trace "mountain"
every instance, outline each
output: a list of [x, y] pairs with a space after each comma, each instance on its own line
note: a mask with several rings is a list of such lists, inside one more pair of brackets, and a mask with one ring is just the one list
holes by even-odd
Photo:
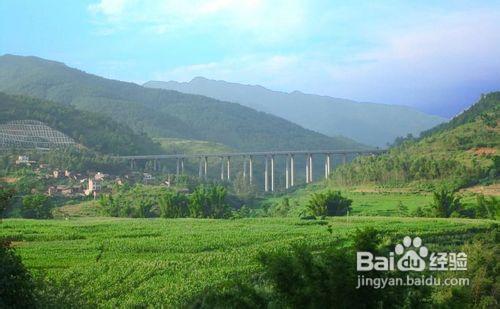
[[385, 146], [399, 136], [405, 136], [409, 133], [417, 135], [421, 132], [445, 121], [446, 119], [436, 116], [425, 114], [410, 107], [371, 103], [365, 103], [319, 95], [306, 94], [296, 91], [289, 93], [273, 91], [260, 86], [246, 85], [206, 79], [201, 77], [196, 77], [192, 81], [183, 83], [172, 81], [167, 82], [151, 81], [143, 85], [147, 87], [174, 90], [186, 93], [203, 95], [217, 99], [234, 102], [282, 117], [309, 129], [331, 136], [342, 135], [369, 145], [380, 146]]
[[113, 120], [106, 116], [86, 111], [80, 111], [71, 106], [63, 104], [22, 96], [13, 96], [0, 92], [0, 124], [6, 123], [16, 120], [34, 120], [39, 121], [51, 128], [61, 132], [73, 139], [77, 143], [83, 145], [98, 152], [106, 154], [133, 154], [156, 153], [161, 151], [160, 145], [154, 143], [151, 139], [146, 136], [135, 133], [128, 127]]
[[220, 143], [239, 150], [271, 150], [327, 148], [332, 149], [364, 147], [358, 143], [344, 137], [330, 137], [301, 127], [284, 119], [234, 103], [226, 102], [198, 95], [185, 94], [175, 91], [147, 88], [131, 83], [107, 79], [86, 73], [57, 62], [34, 57], [25, 57], [10, 55], [0, 56], [0, 90], [10, 94], [25, 95], [53, 101], [75, 106], [78, 110], [85, 110], [109, 116], [119, 122], [127, 125], [137, 132], [146, 132], [149, 136], [201, 140]]
[[335, 177], [338, 181], [348, 185], [364, 183], [368, 182], [385, 185], [398, 185], [411, 184], [428, 187], [445, 183], [453, 188], [465, 187], [479, 183], [488, 183], [499, 180], [500, 172], [500, 92], [494, 92], [484, 96], [467, 110], [454, 118], [449, 122], [423, 133], [422, 138], [406, 140], [400, 145], [391, 149], [387, 154], [372, 158], [366, 157], [358, 159], [350, 165], [343, 166], [335, 173]]

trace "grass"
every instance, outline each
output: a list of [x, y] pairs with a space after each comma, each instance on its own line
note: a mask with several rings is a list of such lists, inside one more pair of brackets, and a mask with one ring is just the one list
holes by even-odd
[[[335, 186], [331, 181], [322, 181], [299, 188], [294, 191], [287, 194], [292, 208], [289, 213], [289, 216], [298, 216], [305, 209], [310, 197], [314, 193], [323, 192], [327, 190], [336, 190], [341, 191], [342, 195], [352, 199], [352, 210], [351, 215], [368, 216], [399, 216], [397, 207], [400, 203], [407, 207], [409, 212], [415, 211], [419, 207], [427, 207], [431, 204], [433, 197], [431, 192], [414, 191], [407, 189], [386, 189], [373, 186], [343, 187]], [[472, 204], [476, 202], [475, 194], [468, 192], [462, 192], [462, 202], [466, 205]], [[270, 205], [277, 205], [282, 202], [283, 196], [275, 196], [267, 199], [262, 203]]]
[[[344, 217], [318, 221], [301, 220], [293, 218], [269, 218], [226, 220], [188, 219], [129, 219], [107, 218], [82, 218], [67, 220], [41, 220], [7, 219], [1, 224], [0, 237], [10, 238], [27, 267], [36, 273], [41, 272], [52, 278], [69, 278], [80, 286], [83, 293], [105, 307], [162, 304], [169, 306], [179, 305], [209, 287], [239, 276], [243, 278], [254, 274], [258, 267], [255, 258], [259, 252], [285, 250], [293, 244], [304, 243], [317, 248], [323, 248], [336, 237], [347, 238], [355, 229], [370, 226], [383, 230], [385, 235], [397, 235], [397, 240], [406, 235], [419, 235], [428, 246], [429, 242], [444, 243], [443, 237], [464, 240], [473, 233], [490, 225], [493, 221], [457, 219], [389, 218]], [[331, 224], [333, 232], [329, 234], [326, 224]]]
[[232, 152], [231, 148], [220, 143], [211, 142], [207, 141], [191, 140], [180, 139], [174, 138], [155, 138], [154, 141], [159, 142], [162, 148], [169, 153], [199, 154], [200, 153], [219, 153]]

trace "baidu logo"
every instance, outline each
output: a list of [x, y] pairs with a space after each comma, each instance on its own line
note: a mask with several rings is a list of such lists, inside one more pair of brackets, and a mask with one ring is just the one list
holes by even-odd
[[466, 270], [467, 262], [467, 256], [464, 252], [456, 253], [436, 252], [430, 253], [427, 247], [424, 246], [420, 237], [413, 238], [406, 236], [403, 241], [395, 246], [394, 252], [390, 252], [388, 257], [384, 256], [375, 256], [372, 252], [361, 251], [357, 252], [357, 271], [392, 271], [397, 270], [405, 272], [412, 271], [420, 272], [427, 269], [432, 270]]

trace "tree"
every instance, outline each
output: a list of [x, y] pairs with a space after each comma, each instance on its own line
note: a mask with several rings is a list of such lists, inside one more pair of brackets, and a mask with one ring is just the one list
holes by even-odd
[[22, 202], [23, 206], [21, 211], [24, 218], [34, 218], [38, 219], [49, 218], [51, 217], [50, 206], [48, 203], [49, 200], [48, 197], [42, 194], [35, 194], [31, 195], [28, 195], [23, 198]]
[[437, 217], [443, 217], [447, 218], [452, 215], [458, 215], [462, 208], [461, 201], [460, 197], [456, 196], [454, 192], [446, 189], [442, 189], [433, 193], [433, 202], [430, 207], [433, 209], [434, 213]]
[[196, 188], [189, 198], [189, 212], [191, 217], [204, 218], [226, 218], [229, 214], [229, 206], [226, 200], [227, 194], [227, 190], [222, 186], [217, 185], [213, 186], [200, 186]]
[[318, 216], [342, 216], [347, 214], [351, 209], [352, 200], [342, 196], [340, 191], [334, 191], [330, 190], [324, 193], [313, 193], [309, 201], [307, 206], [313, 215]]
[[189, 212], [188, 205], [189, 201], [186, 195], [182, 194], [178, 192], [174, 193], [172, 192], [168, 192], [160, 197], [159, 202], [160, 212], [160, 216], [164, 218], [174, 218], [187, 217]]
[[31, 276], [22, 263], [21, 258], [15, 254], [14, 250], [4, 241], [0, 240], [0, 308], [32, 308], [36, 306], [35, 285]]
[[2, 217], [4, 212], [10, 204], [10, 202], [12, 198], [14, 195], [14, 191], [9, 189], [0, 188], [0, 221]]
[[477, 205], [475, 211], [475, 217], [478, 218], [484, 218], [495, 219], [500, 208], [500, 201], [496, 198], [492, 196], [488, 198], [481, 194], [477, 196]]
[[397, 211], [398, 215], [403, 217], [408, 216], [408, 207], [405, 205], [400, 201], [399, 200], [397, 207]]

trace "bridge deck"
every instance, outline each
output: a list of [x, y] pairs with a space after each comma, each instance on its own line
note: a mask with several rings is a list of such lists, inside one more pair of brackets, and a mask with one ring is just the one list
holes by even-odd
[[144, 160], [167, 159], [197, 158], [208, 157], [224, 157], [247, 156], [261, 156], [284, 155], [294, 155], [321, 154], [331, 154], [333, 155], [338, 154], [342, 155], [347, 154], [378, 154], [386, 152], [386, 150], [378, 149], [373, 149], [369, 150], [320, 150], [310, 151], [306, 150], [294, 151], [271, 151], [249, 152], [220, 153], [211, 153], [189, 154], [169, 154], [147, 155], [121, 156], [115, 156], [114, 158], [124, 159], [131, 160]]

